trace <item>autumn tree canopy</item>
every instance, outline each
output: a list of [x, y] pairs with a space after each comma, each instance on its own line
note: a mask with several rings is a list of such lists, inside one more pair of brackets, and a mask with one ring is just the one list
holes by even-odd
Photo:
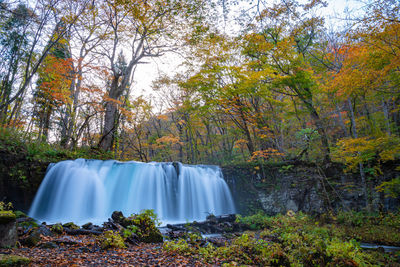
[[[238, 162], [310, 161], [320, 164], [328, 164], [333, 161], [344, 163], [350, 171], [359, 172], [367, 185], [368, 178], [377, 176], [383, 163], [399, 159], [400, 89], [400, 22], [398, 1], [358, 1], [358, 12], [342, 18], [336, 26], [328, 25], [324, 11], [328, 3], [321, 1], [280, 0], [271, 4], [264, 1], [242, 2], [203, 0], [170, 1], [165, 0], [143, 1], [104, 0], [100, 1], [60, 1], [40, 0], [28, 5], [24, 2], [2, 0], [0, 4], [0, 51], [1, 55], [0, 90], [0, 119], [3, 127], [19, 127], [34, 139], [47, 141], [66, 148], [85, 147], [113, 152], [116, 158], [146, 161], [173, 161], [220, 164]], [[182, 63], [180, 67], [161, 74], [153, 83], [153, 98], [138, 95], [136, 71], [153, 58], [173, 58]]]

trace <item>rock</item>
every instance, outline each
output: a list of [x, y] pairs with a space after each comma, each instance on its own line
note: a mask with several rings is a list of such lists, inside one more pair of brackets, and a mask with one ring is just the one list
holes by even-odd
[[218, 221], [216, 216], [212, 214], [209, 214], [206, 218], [207, 221], [217, 223]]
[[236, 214], [229, 214], [225, 215], [215, 216], [217, 221], [220, 223], [227, 222], [228, 222], [232, 223], [236, 221]]
[[183, 238], [186, 234], [186, 232], [184, 231], [170, 231], [169, 233], [168, 231], [168, 236], [170, 239], [174, 239]]
[[132, 234], [132, 235], [126, 238], [126, 242], [127, 242], [133, 245], [137, 245], [138, 241], [138, 238], [136, 234]]
[[14, 255], [10, 255], [0, 254], [0, 266], [20, 266], [27, 265], [32, 261], [28, 258]]
[[54, 235], [51, 230], [46, 227], [45, 225], [41, 225], [36, 231], [38, 231], [38, 233], [44, 236], [52, 236]]
[[93, 230], [79, 229], [74, 229], [64, 228], [65, 232], [70, 235], [100, 235], [104, 232], [100, 231]]
[[76, 229], [80, 229], [81, 228], [72, 222], [69, 222], [62, 225], [64, 228]]
[[18, 218], [17, 216], [17, 220], [16, 218], [17, 223], [23, 223], [36, 221], [32, 218], [28, 217], [20, 217]]
[[179, 231], [184, 229], [181, 227], [179, 227], [175, 225], [167, 224], [166, 227], [174, 231]]
[[11, 247], [15, 246], [16, 242], [17, 242], [18, 238], [16, 223], [17, 222], [11, 222], [4, 224], [0, 224], [0, 247]]
[[148, 243], [162, 243], [163, 241], [163, 236], [162, 236], [160, 231], [156, 228], [154, 229], [152, 229], [148, 234], [148, 235], [141, 237], [140, 240], [141, 241]]
[[92, 229], [90, 230], [102, 232], [104, 231], [104, 228], [97, 225], [93, 225]]
[[33, 247], [37, 245], [41, 240], [41, 238], [39, 232], [35, 229], [36, 230], [32, 230], [30, 234], [27, 237], [20, 239], [20, 243], [23, 245], [30, 247]]
[[10, 222], [15, 222], [16, 220], [16, 215], [11, 211], [0, 211], [0, 224], [6, 224]]
[[38, 247], [42, 248], [47, 249], [59, 248], [58, 247], [55, 243], [51, 242], [45, 242], [47, 243], [43, 243]]
[[35, 228], [39, 226], [37, 222], [32, 218], [28, 217], [19, 217], [21, 218], [17, 218], [16, 220], [18, 227], [22, 227], [23, 231], [22, 234], [26, 234], [27, 233], [33, 228]]
[[59, 234], [63, 234], [63, 230], [64, 232], [63, 226], [59, 223], [52, 225], [50, 229], [51, 229], [52, 232]]
[[18, 239], [17, 229], [16, 218], [15, 214], [11, 211], [0, 211], [0, 247], [14, 247]]
[[120, 211], [114, 211], [111, 216], [111, 218], [112, 218], [114, 222], [121, 224], [124, 220], [125, 218], [122, 212]]
[[83, 225], [82, 226], [83, 229], [89, 230], [93, 230], [93, 224], [90, 222], [87, 223]]

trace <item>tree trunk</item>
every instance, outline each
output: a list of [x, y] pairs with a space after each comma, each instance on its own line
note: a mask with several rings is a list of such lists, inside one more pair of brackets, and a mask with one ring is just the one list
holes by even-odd
[[105, 116], [104, 120], [103, 135], [99, 145], [101, 149], [105, 150], [103, 151], [108, 151], [112, 149], [112, 147], [114, 139], [114, 134], [116, 130], [117, 107], [115, 103], [111, 102], [107, 102], [106, 107]]
[[[368, 210], [370, 209], [368, 198], [368, 195], [367, 186], [365, 173], [363, 163], [359, 163], [359, 168], [361, 179], [362, 185], [362, 189], [365, 200], [365, 204]], [[355, 118], [353, 106], [349, 97], [348, 100], [347, 100], [350, 112], [350, 117], [351, 121], [352, 131], [353, 138], [358, 138], [356, 127], [356, 123]]]
[[312, 100], [307, 99], [303, 96], [299, 94], [300, 98], [306, 106], [306, 107], [310, 113], [312, 119], [313, 119], [318, 132], [321, 137], [322, 149], [324, 152], [324, 163], [328, 163], [331, 162], [330, 155], [330, 151], [328, 138], [324, 127], [320, 117], [317, 111], [312, 103]]

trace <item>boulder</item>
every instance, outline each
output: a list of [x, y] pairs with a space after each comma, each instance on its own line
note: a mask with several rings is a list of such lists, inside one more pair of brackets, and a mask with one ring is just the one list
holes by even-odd
[[111, 217], [115, 223], [122, 224], [124, 221], [126, 219], [121, 211], [114, 211], [111, 216]]
[[18, 239], [17, 229], [16, 218], [15, 214], [11, 211], [0, 211], [0, 247], [14, 247]]
[[37, 230], [40, 235], [47, 236], [52, 236], [54, 235], [51, 230], [46, 227], [45, 225], [41, 225]]
[[89, 222], [87, 223], [83, 225], [82, 224], [82, 228], [88, 230], [92, 230], [94, 226], [93, 225], [91, 222]]
[[28, 235], [29, 236], [23, 237], [25, 238], [20, 239], [20, 243], [25, 246], [32, 247], [36, 246], [41, 240], [40, 234], [38, 230], [37, 229], [33, 229]]
[[63, 230], [64, 231], [62, 224], [61, 226], [61, 223], [58, 223], [51, 226], [51, 231], [57, 234], [63, 234]]
[[72, 230], [79, 229], [80, 229], [80, 227], [74, 223], [73, 222], [69, 222], [62, 225], [64, 228], [74, 229]]

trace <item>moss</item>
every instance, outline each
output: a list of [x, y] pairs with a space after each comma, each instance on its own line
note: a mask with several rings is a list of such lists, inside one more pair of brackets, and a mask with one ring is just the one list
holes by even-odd
[[18, 223], [18, 226], [25, 228], [25, 229], [30, 228], [37, 228], [39, 226], [38, 222], [33, 219], [31, 220]]
[[81, 228], [72, 222], [69, 222], [62, 225], [62, 226], [66, 228], [75, 229], [79, 229]]
[[11, 211], [0, 211], [0, 223], [5, 224], [16, 220], [16, 215]]
[[58, 234], [62, 234], [64, 230], [62, 225], [59, 223], [52, 225], [50, 229], [53, 232]]
[[17, 210], [18, 211], [14, 211], [14, 212], [16, 216], [16, 218], [24, 218], [28, 217], [24, 212]]
[[20, 266], [27, 265], [32, 261], [28, 258], [14, 255], [8, 255], [0, 254], [0, 267], [7, 266]]

